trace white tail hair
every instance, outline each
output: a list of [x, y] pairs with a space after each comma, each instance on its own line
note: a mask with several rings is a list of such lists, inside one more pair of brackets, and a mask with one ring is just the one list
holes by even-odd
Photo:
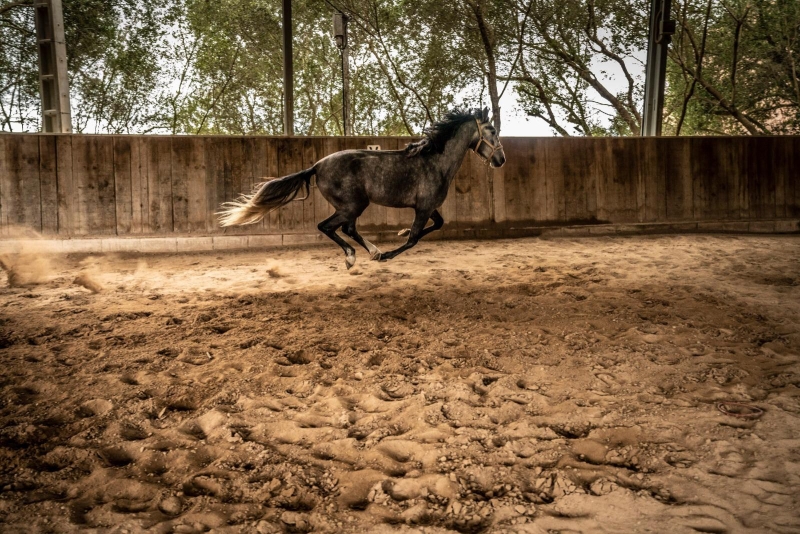
[[271, 179], [256, 186], [256, 190], [253, 194], [240, 196], [237, 200], [223, 203], [221, 211], [216, 213], [219, 217], [219, 222], [222, 227], [253, 224], [263, 219], [269, 212], [294, 200], [301, 189], [306, 188], [306, 199], [310, 190], [310, 179], [316, 172], [315, 167], [308, 169], [276, 179]]
[[[224, 227], [253, 224], [257, 223], [265, 217], [269, 211], [268, 207], [258, 205], [254, 202], [258, 192], [248, 195], [241, 195], [234, 201], [226, 202], [222, 204], [222, 210], [214, 214], [218, 216], [220, 226]], [[263, 183], [257, 187], [263, 187]]]

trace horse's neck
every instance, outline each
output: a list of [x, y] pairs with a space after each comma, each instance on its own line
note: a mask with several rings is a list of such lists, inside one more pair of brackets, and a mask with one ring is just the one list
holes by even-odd
[[470, 146], [474, 132], [474, 125], [466, 124], [459, 128], [455, 136], [449, 140], [443, 152], [435, 156], [437, 160], [436, 165], [442, 176], [446, 180], [448, 184], [452, 181], [462, 162]]

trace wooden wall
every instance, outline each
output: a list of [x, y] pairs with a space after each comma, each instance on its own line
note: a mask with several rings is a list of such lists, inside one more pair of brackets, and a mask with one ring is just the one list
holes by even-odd
[[[508, 163], [501, 169], [490, 170], [471, 152], [466, 157], [441, 211], [449, 226], [458, 228], [558, 224], [706, 221], [734, 221], [800, 217], [800, 137], [723, 137], [666, 138], [503, 138]], [[376, 144], [385, 149], [403, 148], [409, 138], [270, 137], [118, 136], [24, 134], [0, 134], [0, 235], [11, 235], [21, 225], [46, 235], [63, 236], [203, 235], [220, 233], [214, 213], [222, 203], [250, 190], [265, 177], [282, 176], [311, 166], [316, 160], [339, 150]], [[314, 187], [310, 199], [280, 208], [260, 224], [227, 230], [227, 234], [268, 234], [315, 233], [317, 223], [333, 211]], [[414, 212], [371, 206], [358, 222], [365, 231], [409, 226]]]

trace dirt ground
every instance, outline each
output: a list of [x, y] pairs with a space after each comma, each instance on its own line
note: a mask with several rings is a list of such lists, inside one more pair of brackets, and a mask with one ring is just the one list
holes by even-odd
[[370, 262], [363, 251], [351, 272], [335, 247], [200, 254], [41, 256], [32, 244], [27, 254], [4, 257], [0, 285], [0, 340], [2, 403], [0, 407], [0, 531], [9, 532], [308, 532], [726, 533], [800, 533], [800, 238], [760, 236], [670, 236], [427, 242], [389, 263]]

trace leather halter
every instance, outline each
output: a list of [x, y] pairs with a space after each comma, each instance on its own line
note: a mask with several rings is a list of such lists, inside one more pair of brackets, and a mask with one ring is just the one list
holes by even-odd
[[480, 123], [477, 118], [475, 120], [480, 138], [473, 150], [476, 154], [480, 155], [478, 151], [482, 143], [489, 145], [492, 150], [488, 158], [484, 158], [484, 162], [487, 166], [491, 164], [491, 161], [494, 155], [498, 150], [502, 150], [503, 148], [499, 141], [496, 145], [493, 144], [484, 137], [482, 127]]

